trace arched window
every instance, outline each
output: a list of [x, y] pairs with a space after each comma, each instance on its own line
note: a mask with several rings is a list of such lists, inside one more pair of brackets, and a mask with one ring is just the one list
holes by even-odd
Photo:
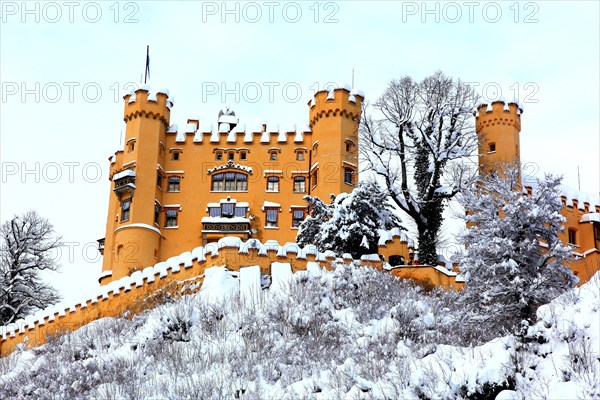
[[248, 181], [247, 175], [242, 173], [228, 172], [216, 174], [212, 176], [211, 191], [247, 191], [248, 189], [247, 181]]

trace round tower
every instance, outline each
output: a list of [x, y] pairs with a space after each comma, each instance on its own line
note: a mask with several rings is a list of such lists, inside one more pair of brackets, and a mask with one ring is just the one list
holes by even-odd
[[500, 163], [520, 164], [520, 142], [521, 116], [523, 109], [515, 102], [506, 103], [500, 99], [489, 104], [478, 105], [476, 115], [476, 129], [479, 140], [479, 165], [480, 173], [487, 173], [495, 171]]
[[311, 165], [309, 191], [312, 196], [319, 196], [323, 201], [328, 201], [330, 194], [338, 194], [342, 192], [350, 192], [358, 180], [358, 130], [364, 97], [363, 92], [347, 86], [329, 91], [325, 90], [319, 91], [309, 103], [309, 125], [312, 131]]
[[165, 154], [166, 132], [170, 122], [170, 109], [173, 104], [166, 89], [151, 94], [147, 85], [142, 85], [139, 89], [124, 96], [124, 120], [126, 125], [124, 149], [117, 151], [112, 160], [109, 176], [113, 190], [110, 196], [101, 284], [118, 279], [129, 274], [134, 270], [153, 265], [159, 260], [161, 229], [158, 223], [162, 194], [166, 184], [163, 169]]

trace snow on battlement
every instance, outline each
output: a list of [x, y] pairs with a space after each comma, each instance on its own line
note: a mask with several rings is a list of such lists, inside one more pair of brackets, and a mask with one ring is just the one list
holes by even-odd
[[181, 143], [185, 143], [188, 136], [193, 137], [192, 143], [255, 143], [303, 143], [307, 135], [312, 133], [311, 128], [306, 124], [301, 124], [289, 123], [285, 124], [261, 122], [251, 123], [237, 123], [233, 128], [230, 128], [231, 124], [227, 123], [209, 124], [197, 125], [197, 123], [177, 124], [173, 124], [168, 127], [167, 134], [176, 134], [176, 142]]
[[[263, 261], [270, 265], [272, 261], [285, 262], [292, 260], [305, 260], [309, 262], [319, 262], [324, 269], [337, 258], [331, 250], [324, 253], [319, 252], [314, 245], [302, 247], [295, 243], [291, 242], [281, 245], [275, 240], [269, 240], [263, 243], [256, 239], [250, 239], [245, 242], [236, 237], [224, 237], [217, 242], [198, 247], [167, 260], [134, 272], [129, 275], [102, 286], [96, 291], [85, 297], [80, 301], [69, 304], [59, 303], [46, 308], [6, 326], [0, 327], [0, 336], [2, 341], [13, 338], [65, 317], [72, 317], [86, 308], [98, 305], [114, 297], [126, 294], [134, 296], [131, 301], [135, 299], [136, 290], [140, 288], [139, 295], [148, 294], [147, 290], [140, 290], [151, 285], [158, 289], [172, 282], [175, 275], [185, 271], [194, 278], [203, 278], [203, 272], [205, 268], [220, 265], [229, 265], [232, 269], [240, 268], [240, 259], [230, 259], [221, 252], [233, 250], [234, 254], [245, 255], [255, 252], [252, 259], [260, 261], [260, 257], [265, 257]], [[378, 254], [364, 256], [360, 259], [363, 265], [378, 267], [382, 266]], [[81, 325], [91, 321], [79, 321]]]

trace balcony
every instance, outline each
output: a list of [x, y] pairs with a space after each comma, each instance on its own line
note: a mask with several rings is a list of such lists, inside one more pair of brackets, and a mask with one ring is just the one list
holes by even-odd
[[130, 193], [132, 197], [136, 187], [135, 182], [136, 175], [134, 171], [128, 169], [118, 173], [113, 176], [114, 187], [113, 191], [116, 195], [120, 197], [123, 193]]
[[226, 236], [231, 234], [242, 237], [242, 239], [247, 240], [250, 236], [250, 221], [248, 218], [240, 217], [233, 217], [229, 218], [225, 217], [203, 217], [202, 222], [203, 227], [202, 230], [203, 246], [208, 242], [208, 236], [222, 236]]
[[104, 253], [105, 243], [105, 238], [102, 238], [97, 240], [98, 244], [98, 250], [101, 255], [105, 254]]

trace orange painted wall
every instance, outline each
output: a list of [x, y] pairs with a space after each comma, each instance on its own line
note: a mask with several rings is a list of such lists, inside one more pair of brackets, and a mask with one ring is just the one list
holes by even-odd
[[[303, 197], [308, 194], [319, 197], [328, 203], [330, 193], [350, 192], [355, 186], [344, 181], [344, 168], [354, 170], [353, 181], [357, 182], [358, 136], [358, 125], [363, 97], [344, 88], [334, 90], [332, 98], [327, 91], [318, 92], [309, 105], [309, 127], [292, 132], [268, 132], [265, 124], [255, 132], [235, 127], [231, 133], [202, 132], [199, 121], [188, 120], [189, 133], [169, 131], [170, 108], [167, 94], [157, 93], [157, 101], [149, 100], [147, 90], [139, 89], [132, 95], [125, 95], [125, 120], [127, 125], [124, 149], [116, 152], [111, 164], [109, 177], [128, 168], [135, 170], [135, 190], [133, 195], [129, 221], [120, 221], [121, 201], [129, 198], [128, 194], [118, 197], [112, 193], [109, 201], [101, 284], [126, 276], [132, 271], [148, 266], [203, 244], [203, 239], [210, 242], [223, 237], [225, 233], [203, 232], [202, 217], [209, 217], [207, 205], [229, 199], [250, 204], [248, 216], [252, 216], [252, 234], [238, 233], [233, 234], [245, 239], [249, 236], [264, 241], [273, 239], [282, 243], [295, 241], [297, 228], [292, 227], [292, 209], [307, 207]], [[248, 170], [248, 189], [244, 191], [211, 191], [211, 176], [221, 172], [237, 172], [246, 174]], [[158, 223], [154, 222], [155, 201], [163, 208], [169, 208], [178, 210], [177, 228], [165, 226], [165, 213], [161, 211]], [[278, 204], [278, 227], [266, 227], [264, 201]], [[280, 178], [278, 192], [267, 191], [267, 179], [270, 175]], [[167, 192], [169, 177], [180, 177], [180, 192]], [[296, 176], [306, 177], [305, 192], [295, 192], [293, 181]], [[317, 173], [316, 185], [308, 180], [310, 170]], [[159, 170], [163, 177], [161, 187], [156, 184]], [[271, 159], [271, 152], [276, 152], [277, 160]], [[234, 157], [229, 165], [228, 154]], [[179, 153], [178, 159], [174, 159], [173, 153]], [[221, 152], [222, 160], [216, 159]], [[133, 151], [129, 146], [134, 143]]]

